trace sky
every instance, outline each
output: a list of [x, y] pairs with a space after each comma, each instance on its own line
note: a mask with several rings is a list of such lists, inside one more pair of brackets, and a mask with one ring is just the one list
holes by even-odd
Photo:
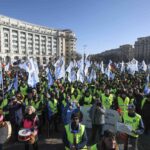
[[32, 23], [52, 28], [61, 29], [70, 29], [76, 34], [77, 40], [77, 51], [82, 54], [85, 52], [87, 54], [93, 54], [100, 53], [104, 51], [119, 47], [120, 45], [129, 44], [135, 45], [134, 44], [138, 37], [150, 36], [150, 0], [0, 0], [0, 14]]

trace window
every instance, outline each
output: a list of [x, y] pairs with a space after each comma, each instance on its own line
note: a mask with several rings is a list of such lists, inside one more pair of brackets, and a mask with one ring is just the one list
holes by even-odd
[[4, 33], [4, 37], [8, 37], [8, 33]]
[[8, 47], [8, 44], [5, 44], [5, 47]]

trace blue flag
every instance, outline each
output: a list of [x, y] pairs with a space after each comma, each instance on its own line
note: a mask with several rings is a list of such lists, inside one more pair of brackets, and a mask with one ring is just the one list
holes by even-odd
[[53, 85], [54, 81], [51, 73], [49, 68], [46, 68], [46, 72], [48, 83], [48, 88], [52, 87], [50, 86]]
[[14, 80], [14, 84], [13, 84], [15, 91], [18, 91], [18, 74], [17, 72], [15, 79]]

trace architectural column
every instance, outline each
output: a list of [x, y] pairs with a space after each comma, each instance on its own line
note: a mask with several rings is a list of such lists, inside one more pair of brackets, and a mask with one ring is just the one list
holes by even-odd
[[8, 55], [10, 58], [12, 63], [13, 59], [14, 59], [12, 54], [13, 54], [12, 41], [12, 31], [13, 30], [9, 29], [9, 50]]
[[33, 34], [33, 56], [36, 56], [35, 45], [35, 34]]
[[27, 59], [29, 55], [28, 46], [28, 34], [29, 33], [25, 32], [26, 42], [26, 55]]
[[4, 50], [4, 46], [3, 42], [4, 44], [3, 40], [4, 40], [3, 27], [1, 27], [0, 31], [1, 29], [1, 34], [0, 32], [1, 36], [1, 53], [4, 54], [5, 53]]
[[21, 48], [21, 44], [20, 31], [18, 29], [18, 53], [21, 59], [22, 57], [21, 58], [22, 53]]
[[40, 64], [43, 64], [43, 56], [42, 52], [41, 39], [41, 35], [39, 35], [39, 52], [40, 50], [39, 54], [40, 52], [39, 58], [40, 56]]

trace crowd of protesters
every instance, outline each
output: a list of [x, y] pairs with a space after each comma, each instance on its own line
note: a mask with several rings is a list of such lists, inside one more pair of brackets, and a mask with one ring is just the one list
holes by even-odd
[[[80, 111], [80, 106], [87, 106], [91, 107], [90, 113], [90, 117], [92, 122], [92, 133], [88, 143], [92, 144], [96, 144], [95, 135], [97, 131], [99, 134], [99, 138], [103, 139], [103, 143], [105, 141], [105, 137], [109, 137], [110, 136], [113, 140], [114, 134], [110, 132], [106, 132], [102, 133], [103, 126], [105, 126], [105, 121], [104, 117], [106, 109], [113, 109], [119, 112], [121, 117], [124, 122], [126, 121], [126, 117], [124, 117], [128, 111], [129, 107], [134, 109], [135, 114], [132, 116], [137, 119], [138, 123], [134, 127], [135, 129], [134, 134], [130, 137], [136, 138], [143, 133], [148, 134], [150, 123], [149, 119], [150, 115], [150, 93], [144, 93], [144, 89], [147, 83], [146, 82], [147, 72], [137, 72], [133, 75], [126, 73], [122, 73], [115, 67], [113, 71], [116, 77], [113, 80], [108, 78], [105, 74], [103, 74], [99, 71], [97, 71], [97, 79], [90, 83], [86, 82], [86, 81], [82, 83], [78, 81], [71, 83], [66, 79], [55, 80], [54, 84], [48, 89], [48, 82], [43, 69], [40, 70], [40, 80], [36, 87], [32, 88], [28, 86], [27, 81], [27, 74], [22, 70], [15, 70], [11, 72], [3, 72], [3, 86], [0, 91], [0, 108], [3, 112], [0, 114], [4, 116], [4, 121], [10, 121], [12, 126], [13, 138], [14, 142], [18, 140], [18, 131], [22, 128], [30, 128], [35, 134], [42, 135], [43, 131], [42, 129], [46, 124], [48, 122], [49, 127], [53, 126], [55, 131], [59, 132], [60, 123], [64, 124], [66, 132], [69, 130], [67, 125], [72, 121], [73, 117], [72, 115], [75, 114], [80, 113], [79, 122], [82, 122], [83, 117], [84, 117]], [[16, 71], [18, 75], [18, 91], [13, 87], [8, 90], [11, 80], [15, 77]], [[38, 146], [37, 141], [38, 139], [37, 136], [33, 146], [34, 150], [38, 150]], [[26, 120], [30, 120], [34, 124], [29, 127], [26, 123]], [[51, 129], [50, 128], [46, 129], [49, 136], [51, 133]], [[25, 150], [28, 150], [29, 148], [27, 144], [25, 144]], [[66, 134], [64, 141], [66, 144], [67, 138], [67, 132]], [[137, 141], [135, 141], [136, 146], [134, 146], [134, 149], [137, 150]], [[74, 150], [80, 148], [71, 145]], [[141, 123], [143, 118], [144, 125]], [[128, 148], [125, 145], [125, 150]], [[82, 148], [86, 145], [85, 143]]]

